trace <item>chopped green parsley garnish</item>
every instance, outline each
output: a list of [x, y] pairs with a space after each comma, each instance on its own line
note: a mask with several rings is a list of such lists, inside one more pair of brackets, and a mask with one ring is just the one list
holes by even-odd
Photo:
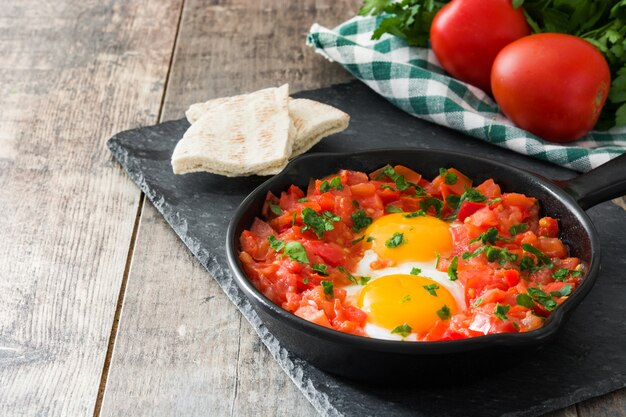
[[551, 295], [546, 294], [545, 292], [538, 288], [532, 287], [527, 290], [529, 296], [536, 302], [542, 305], [547, 311], [552, 311], [556, 308], [558, 304], [552, 299]]
[[529, 244], [526, 243], [521, 245], [523, 250], [532, 254], [537, 258], [537, 266], [540, 267], [552, 268], [553, 264], [549, 257], [542, 252], [540, 250]]
[[435, 268], [437, 269], [439, 268], [439, 264], [441, 257], [440, 253], [436, 253], [436, 259]]
[[468, 201], [473, 202], [484, 202], [487, 198], [483, 195], [477, 190], [473, 188], [465, 188], [464, 192], [459, 199], [455, 213], [444, 220], [454, 220], [457, 216], [460, 209], [463, 203]]
[[481, 234], [477, 237], [469, 241], [472, 243], [480, 241], [484, 244], [489, 243], [493, 245], [498, 240], [508, 242], [512, 241], [512, 239], [503, 237], [498, 234], [497, 228], [491, 227], [485, 232]]
[[404, 214], [403, 217], [408, 218], [413, 218], [422, 216], [426, 216], [426, 213], [422, 210], [417, 210], [419, 211], [415, 211], [408, 213]]
[[401, 302], [403, 304], [412, 300], [412, 298], [410, 294], [406, 294], [406, 295], [402, 297]]
[[352, 200], [352, 203], [355, 208], [359, 208], [360, 205], [359, 204], [357, 200]]
[[458, 206], [460, 201], [460, 197], [452, 194], [446, 197], [446, 203], [447, 203], [449, 207], [456, 209]]
[[496, 306], [493, 314], [501, 320], [508, 320], [507, 314], [510, 309], [510, 305], [501, 305], [498, 303], [496, 303]]
[[285, 245], [284, 252], [287, 256], [293, 260], [303, 264], [308, 264], [310, 263], [305, 250], [304, 246], [300, 243], [296, 241], [290, 241]]
[[414, 275], [418, 275], [423, 271], [419, 268], [415, 267], [413, 267], [410, 272], [410, 274]]
[[437, 315], [439, 316], [441, 320], [446, 320], [450, 318], [451, 311], [450, 310], [448, 306], [444, 304], [442, 308], [441, 309], [437, 311]]
[[309, 284], [309, 280], [308, 278], [304, 278], [302, 282], [307, 285]]
[[387, 206], [385, 210], [388, 213], [402, 213], [403, 211], [403, 210], [391, 204]]
[[281, 240], [278, 240], [274, 235], [270, 235], [268, 238], [269, 243], [271, 248], [275, 250], [277, 252], [281, 251], [285, 246], [285, 242]]
[[397, 190], [402, 191], [406, 190], [410, 185], [405, 179], [403, 175], [398, 174], [391, 166], [387, 166], [377, 177], [377, 179], [381, 179], [383, 176], [387, 176], [389, 178], [394, 181]]
[[328, 280], [324, 280], [319, 283], [322, 285], [324, 294], [331, 299], [334, 298], [334, 289], [333, 282]]
[[398, 334], [404, 337], [408, 336], [412, 331], [412, 328], [406, 323], [402, 323], [404, 324], [396, 326], [393, 330], [392, 328], [391, 333], [394, 334]]
[[449, 185], [453, 185], [457, 183], [458, 177], [453, 173], [444, 168], [440, 168], [439, 171], [440, 177], [441, 175], [445, 183]]
[[371, 279], [371, 277], [367, 276], [360, 276], [360, 285], [367, 285], [367, 284]]
[[528, 294], [524, 293], [516, 295], [516, 303], [521, 306], [529, 308], [534, 308], [535, 304], [532, 298]]
[[405, 242], [403, 233], [395, 232], [392, 237], [388, 239], [385, 243], [385, 246], [389, 248], [395, 248], [404, 243], [407, 243]]
[[423, 286], [423, 287], [429, 294], [433, 296], [437, 296], [436, 290], [440, 288], [439, 285], [434, 283], [435, 284], [431, 284]]
[[346, 275], [349, 280], [354, 284], [358, 284], [358, 282], [355, 276], [354, 276], [342, 266], [338, 266], [337, 269], [338, 270]]
[[455, 282], [458, 278], [457, 274], [458, 262], [458, 256], [454, 256], [448, 268], [447, 272], [450, 280]]
[[421, 201], [420, 204], [421, 209], [425, 211], [426, 212], [431, 206], [435, 209], [437, 218], [438, 217], [440, 217], [442, 209], [443, 209], [443, 201], [439, 199], [434, 197], [431, 197]]
[[354, 245], [362, 241], [365, 237], [365, 235], [362, 236], [352, 241], [351, 244]]
[[368, 217], [362, 208], [351, 215], [351, 219], [353, 223], [352, 229], [354, 233], [358, 233], [372, 224], [373, 221], [371, 217]]
[[396, 189], [386, 184], [382, 184], [380, 187], [381, 189], [385, 189], [395, 192], [396, 190]]
[[482, 298], [479, 298], [474, 301], [473, 306], [476, 307], [480, 306], [482, 304], [483, 300]]
[[269, 203], [269, 207], [272, 212], [274, 214], [279, 216], [283, 214], [283, 210], [278, 205], [271, 203]]
[[320, 275], [324, 276], [328, 276], [329, 274], [328, 275], [327, 265], [323, 264], [313, 264], [311, 268], [312, 270], [316, 272]]
[[326, 231], [334, 230], [333, 222], [337, 222], [341, 220], [340, 217], [328, 211], [323, 212], [322, 215], [318, 214], [315, 210], [307, 207], [302, 210], [302, 216], [303, 222], [306, 226], [302, 228], [302, 231], [311, 230], [315, 233], [318, 238], [321, 239]]
[[375, 240], [376, 239], [372, 236], [371, 236], [367, 238], [366, 242], [371, 242]]
[[292, 222], [292, 227], [295, 226], [297, 218], [297, 212], [295, 212], [293, 213]]
[[341, 178], [339, 177], [334, 177], [330, 182], [326, 180], [321, 183], [320, 187], [320, 191], [323, 192], [327, 192], [331, 190], [331, 189], [335, 189], [340, 191], [344, 189], [344, 187], [342, 183], [341, 182]]
[[512, 237], [520, 233], [522, 233], [526, 231], [527, 229], [527, 224], [525, 223], [519, 223], [521, 224], [514, 225], [510, 227], [509, 231]]
[[301, 198], [297, 200], [297, 201], [301, 203], [307, 202], [310, 201], [306, 198]]
[[554, 297], [561, 297], [565, 296], [570, 295], [572, 291], [572, 287], [570, 284], [566, 284], [558, 291], [553, 291], [549, 294]]

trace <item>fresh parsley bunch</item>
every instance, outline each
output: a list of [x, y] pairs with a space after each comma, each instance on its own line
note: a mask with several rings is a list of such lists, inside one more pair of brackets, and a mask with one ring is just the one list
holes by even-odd
[[[626, 0], [512, 0], [513, 7], [523, 7], [528, 22], [534, 34], [548, 32], [570, 34], [586, 40], [596, 46], [606, 59], [611, 70], [612, 83], [608, 98], [605, 104], [596, 129], [606, 129], [616, 126], [626, 126]], [[365, 0], [359, 12], [360, 15], [386, 15], [373, 34], [372, 39], [378, 39], [386, 32], [406, 40], [409, 45], [424, 47], [428, 45], [430, 27], [435, 15], [448, 1], [424, 0]]]

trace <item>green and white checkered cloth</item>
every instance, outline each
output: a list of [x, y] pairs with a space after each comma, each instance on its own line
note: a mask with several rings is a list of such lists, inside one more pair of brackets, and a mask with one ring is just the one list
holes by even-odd
[[577, 141], [563, 146], [547, 142], [524, 130], [516, 127], [500, 112], [496, 103], [481, 90], [451, 77], [445, 74], [431, 50], [427, 48], [409, 47], [404, 40], [387, 34], [377, 41], [371, 40], [371, 35], [382, 17], [356, 17], [331, 30], [314, 23], [306, 41], [320, 54], [332, 61], [338, 62], [353, 75], [399, 108], [419, 118], [452, 128], [484, 141], [582, 172], [588, 171], [626, 152], [626, 128], [615, 128], [604, 132], [594, 131]]

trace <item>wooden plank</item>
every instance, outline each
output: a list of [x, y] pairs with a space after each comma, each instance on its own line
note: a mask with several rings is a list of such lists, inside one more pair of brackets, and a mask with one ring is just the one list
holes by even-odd
[[0, 196], [0, 266], [0, 416], [85, 416], [93, 413], [119, 291], [137, 211], [140, 194], [111, 157], [104, 144], [105, 139], [117, 130], [155, 122], [170, 58], [179, 9], [178, 1], [157, 2], [146, 8], [143, 0], [79, 1], [52, 1], [23, 0], [19, 2], [4, 2], [0, 10]]
[[580, 417], [626, 417], [626, 389], [621, 389], [605, 396], [589, 400], [581, 403], [577, 405], [578, 411]]
[[[312, 416], [315, 411], [281, 370], [250, 327], [206, 272], [193, 258], [151, 205], [147, 203], [144, 208], [103, 403], [102, 416], [239, 415]], [[189, 103], [290, 82], [293, 91], [319, 87], [348, 80], [348, 75], [337, 65], [320, 58], [309, 48], [304, 46], [304, 38], [311, 24], [316, 21], [331, 26], [353, 15], [361, 1], [308, 0], [299, 2], [227, 0], [219, 3], [195, 0], [188, 0], [185, 5], [164, 106], [163, 120], [180, 118]], [[575, 406], [553, 413], [549, 417], [576, 417]]]
[[[203, 268], [197, 263], [149, 203], [144, 209], [103, 402], [102, 416], [239, 415], [291, 416], [296, 408], [299, 416], [316, 415], [315, 411], [275, 362], [258, 337]], [[187, 106], [196, 101], [289, 82], [293, 91], [318, 87], [348, 80], [347, 73], [316, 55], [304, 42], [309, 26], [316, 21], [334, 25], [353, 15], [361, 1], [308, 0], [297, 2], [269, 1], [251, 2], [242, 0], [214, 2], [192, 0], [185, 3], [180, 30], [164, 106], [164, 119], [181, 118]]]

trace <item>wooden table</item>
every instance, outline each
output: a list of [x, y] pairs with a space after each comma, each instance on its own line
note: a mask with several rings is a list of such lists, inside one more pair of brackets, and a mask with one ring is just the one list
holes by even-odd
[[[0, 10], [0, 340], [0, 416], [203, 416], [295, 415], [315, 415], [315, 410], [282, 372], [245, 321], [112, 158], [103, 143], [117, 131], [181, 117], [188, 103], [289, 82], [293, 91], [324, 86], [351, 78], [338, 66], [325, 61], [303, 43], [312, 22], [334, 25], [355, 14], [361, 0], [244, 1], [159, 0], [57, 1], [25, 0], [4, 2]], [[626, 390], [555, 412], [553, 416], [626, 416]]]

